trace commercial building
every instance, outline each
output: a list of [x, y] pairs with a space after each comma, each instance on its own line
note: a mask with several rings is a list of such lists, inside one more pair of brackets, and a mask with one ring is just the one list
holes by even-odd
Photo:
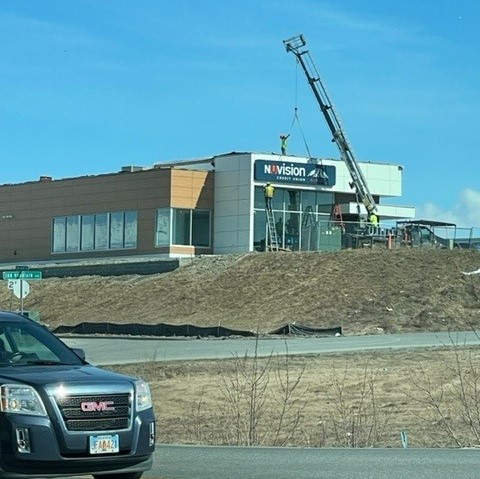
[[[280, 246], [294, 250], [335, 249], [345, 245], [338, 223], [358, 226], [364, 212], [350, 186], [351, 179], [344, 162], [332, 159], [316, 159], [270, 154], [233, 152], [208, 158], [164, 163], [148, 167], [128, 166], [115, 173], [62, 179], [42, 177], [37, 181], [0, 186], [0, 262], [43, 261], [154, 255], [162, 257], [178, 257], [202, 254], [226, 254], [265, 250], [268, 245], [263, 187], [267, 181], [276, 187], [273, 209]], [[360, 166], [378, 207], [380, 220], [414, 218], [414, 208], [381, 204], [385, 197], [401, 197], [403, 168], [397, 165], [361, 161]]]

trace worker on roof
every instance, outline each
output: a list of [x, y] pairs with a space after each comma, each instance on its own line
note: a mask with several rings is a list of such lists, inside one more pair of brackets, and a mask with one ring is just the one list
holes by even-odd
[[286, 155], [287, 146], [288, 142], [288, 137], [289, 139], [290, 134], [286, 135], [282, 134], [280, 135], [281, 145], [281, 151], [282, 155]]
[[268, 211], [272, 211], [272, 199], [274, 195], [275, 191], [275, 189], [271, 184], [270, 182], [266, 182], [268, 183], [264, 186], [265, 206]]

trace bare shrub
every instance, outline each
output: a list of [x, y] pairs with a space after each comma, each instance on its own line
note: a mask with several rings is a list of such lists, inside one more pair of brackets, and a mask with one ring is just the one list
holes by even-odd
[[303, 393], [300, 389], [304, 367], [294, 373], [290, 363], [291, 359], [287, 351], [286, 355], [276, 357], [272, 354], [265, 358], [258, 357], [258, 337], [253, 356], [235, 356], [232, 360], [219, 363], [219, 383], [216, 391], [220, 396], [217, 401], [215, 414], [211, 414], [209, 420], [204, 419], [213, 411], [208, 411], [204, 399], [205, 389], [197, 399], [192, 409], [192, 416], [187, 424], [188, 431], [198, 440], [209, 443], [252, 446], [261, 444], [282, 446], [291, 442], [301, 421], [302, 412], [306, 404], [302, 402]]
[[422, 367], [414, 377], [415, 391], [408, 397], [424, 406], [415, 414], [431, 431], [431, 440], [435, 445], [443, 447], [448, 446], [466, 447], [480, 444], [480, 361], [477, 350], [457, 345], [452, 338], [452, 346], [451, 353], [445, 360], [435, 375], [429, 374]]
[[384, 441], [389, 420], [394, 410], [394, 406], [378, 407], [376, 373], [365, 367], [363, 374], [359, 382], [352, 387], [347, 386], [348, 370], [347, 366], [343, 372], [338, 372], [336, 368], [332, 368], [331, 379], [333, 386], [333, 396], [329, 398], [333, 408], [330, 412], [328, 422], [333, 430], [334, 445], [344, 447], [371, 447], [380, 445]]

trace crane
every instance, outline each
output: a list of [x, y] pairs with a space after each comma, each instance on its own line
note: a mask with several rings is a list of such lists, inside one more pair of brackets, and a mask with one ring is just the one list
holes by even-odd
[[283, 41], [286, 50], [293, 53], [302, 67], [309, 84], [332, 133], [333, 139], [340, 151], [341, 157], [348, 169], [352, 180], [350, 186], [356, 190], [356, 193], [364, 205], [368, 215], [377, 212], [377, 206], [370, 192], [365, 178], [354, 155], [353, 151], [340, 124], [339, 118], [334, 109], [308, 50], [304, 48], [307, 44], [303, 35], [299, 35]]

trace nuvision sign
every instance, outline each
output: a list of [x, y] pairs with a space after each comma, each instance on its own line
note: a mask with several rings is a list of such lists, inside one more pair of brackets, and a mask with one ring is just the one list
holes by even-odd
[[298, 183], [314, 185], [334, 186], [336, 178], [336, 167], [328, 165], [327, 166], [310, 163], [300, 163], [276, 161], [256, 160], [254, 166], [254, 176], [257, 181], [266, 181], [290, 183]]

